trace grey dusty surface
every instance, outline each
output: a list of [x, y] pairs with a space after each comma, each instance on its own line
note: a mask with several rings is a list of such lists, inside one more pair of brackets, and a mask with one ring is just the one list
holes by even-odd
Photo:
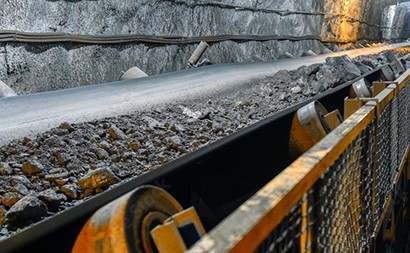
[[119, 82], [87, 86], [71, 89], [20, 96], [0, 99], [0, 146], [15, 138], [33, 135], [57, 126], [65, 121], [75, 123], [100, 118], [126, 114], [138, 110], [145, 110], [162, 104], [175, 103], [191, 98], [210, 96], [234, 89], [239, 89], [246, 86], [251, 81], [261, 79], [285, 69], [292, 70], [304, 65], [308, 65], [325, 62], [326, 57], [346, 54], [353, 58], [361, 54], [373, 54], [388, 49], [409, 45], [409, 42], [385, 46], [359, 49], [321, 55], [305, 57], [301, 59], [287, 59], [276, 61], [257, 63], [220, 65], [209, 66], [154, 76]]
[[347, 56], [326, 59], [326, 63], [319, 63], [308, 66], [301, 66], [293, 71], [282, 70], [273, 75], [269, 75], [257, 81], [252, 81], [238, 89], [181, 101], [171, 104], [162, 104], [148, 111], [135, 111], [122, 116], [98, 119], [80, 123], [65, 122], [46, 132], [29, 137], [20, 138], [0, 147], [0, 225], [0, 238], [4, 239], [23, 228], [37, 221], [66, 209], [131, 178], [145, 173], [256, 122], [302, 101], [321, 92], [331, 88], [387, 62], [386, 58], [382, 53], [368, 56], [361, 56], [354, 60]]

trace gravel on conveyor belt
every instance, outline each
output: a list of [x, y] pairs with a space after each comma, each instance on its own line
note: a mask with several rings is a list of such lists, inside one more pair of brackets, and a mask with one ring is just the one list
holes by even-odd
[[272, 76], [251, 84], [247, 88], [210, 98], [190, 101], [180, 104], [171, 105], [153, 110], [77, 124], [63, 123], [58, 127], [42, 133], [31, 139], [27, 138], [18, 139], [0, 148], [0, 240], [6, 238], [19, 230], [47, 217], [51, 216], [111, 187], [148, 172], [199, 148], [235, 132], [260, 120], [307, 99], [319, 93], [348, 81], [387, 62], [383, 54], [368, 56], [363, 56], [353, 60], [345, 56], [327, 59], [326, 64], [318, 64], [310, 66], [304, 66], [294, 71], [281, 71]]

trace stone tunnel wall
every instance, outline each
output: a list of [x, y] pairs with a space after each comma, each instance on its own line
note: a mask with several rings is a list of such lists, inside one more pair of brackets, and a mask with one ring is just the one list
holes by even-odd
[[385, 7], [396, 3], [396, 0], [325, 0], [324, 9], [325, 14], [322, 30], [322, 38], [326, 40], [346, 42], [352, 42], [363, 39], [368, 40], [379, 40], [382, 38], [383, 26], [383, 14]]
[[[63, 32], [72, 34], [105, 35], [134, 34], [200, 36], [232, 34], [249, 35], [307, 36], [342, 39], [338, 22], [342, 20], [324, 15], [323, 11], [335, 14], [346, 9], [343, 5], [347, 0], [282, 0], [270, 1], [248, 0], [193, 1], [187, 0], [126, 0], [116, 1], [94, 0], [48, 0], [22, 1], [0, 0], [0, 29], [30, 32]], [[141, 43], [133, 43], [117, 45], [88, 45], [73, 43], [39, 44], [17, 43], [0, 43], [0, 78], [20, 94], [80, 86], [82, 85], [116, 81], [121, 72], [136, 65], [150, 75], [184, 69], [190, 55], [194, 50], [197, 44], [172, 45], [160, 45]], [[304, 40], [298, 41], [279, 40], [259, 42], [240, 42], [226, 41], [211, 44], [204, 56], [214, 63], [222, 63], [273, 60], [287, 52], [298, 57], [308, 49], [318, 53], [324, 48], [319, 40]], [[375, 1], [387, 2], [391, 0], [370, 0], [366, 2], [359, 0], [349, 0], [361, 6], [353, 15], [360, 18], [362, 14], [369, 18], [379, 14], [379, 9], [371, 7]], [[311, 14], [277, 12], [276, 10], [307, 12]], [[322, 29], [323, 19], [327, 25], [330, 21], [333, 25]], [[368, 33], [376, 38], [376, 33]], [[359, 29], [355, 26], [347, 29]], [[356, 10], [350, 5], [349, 10]]]
[[[262, 35], [267, 34], [302, 36], [306, 35], [320, 36], [320, 25], [323, 15], [293, 15], [281, 16], [264, 9], [276, 9], [320, 11], [324, 8], [321, 0], [290, 1], [284, 0], [274, 1], [243, 0], [239, 1], [219, 1], [218, 3], [241, 5], [251, 7], [253, 10], [240, 10], [216, 4], [197, 5], [191, 0], [174, 1], [166, 0], [160, 1], [132, 0], [110, 1], [97, 0], [71, 1], [54, 0], [16, 1], [0, 0], [0, 29], [6, 29], [30, 32], [63, 32], [75, 34], [109, 35], [128, 34], [203, 36], [209, 35], [240, 34]], [[21, 94], [25, 93], [71, 87], [87, 84], [115, 81], [122, 72], [133, 66], [138, 66], [150, 75], [184, 69], [188, 58], [195, 48], [196, 44], [176, 45], [131, 44], [102, 46], [96, 45], [87, 46], [69, 43], [40, 45], [36, 44], [2, 43], [0, 47], [0, 79]], [[298, 56], [308, 49], [319, 52], [322, 44], [316, 40], [307, 40], [299, 42], [281, 41], [251, 42], [236, 43], [231, 41], [211, 44], [205, 56], [214, 63], [220, 63], [271, 60], [286, 52]]]
[[396, 40], [401, 40], [410, 38], [410, 2], [406, 2], [408, 3], [402, 3], [397, 5], [395, 8], [391, 31], [391, 39]]

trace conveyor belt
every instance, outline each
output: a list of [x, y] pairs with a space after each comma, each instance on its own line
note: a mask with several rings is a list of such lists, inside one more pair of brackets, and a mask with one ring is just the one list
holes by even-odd
[[324, 62], [326, 57], [347, 54], [351, 57], [368, 54], [375, 54], [385, 50], [410, 45], [410, 41], [381, 47], [359, 49], [296, 59], [272, 61], [270, 62], [216, 65], [181, 71], [132, 80], [87, 86], [76, 88], [0, 99], [0, 145], [4, 145], [13, 139], [38, 133], [57, 126], [63, 122], [81, 122], [101, 118], [126, 114], [134, 111], [147, 109], [157, 105], [181, 101], [191, 98], [203, 96], [208, 96], [221, 93], [233, 88], [239, 88], [253, 80], [263, 78], [283, 69], [293, 70], [301, 66]]

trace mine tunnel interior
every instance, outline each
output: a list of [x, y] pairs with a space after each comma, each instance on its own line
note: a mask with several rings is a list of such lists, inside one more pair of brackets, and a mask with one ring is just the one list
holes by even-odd
[[70, 252], [79, 232], [96, 209], [138, 187], [149, 184], [165, 189], [185, 208], [195, 206], [206, 230], [210, 231], [299, 157], [290, 151], [290, 138], [298, 109], [314, 101], [319, 101], [330, 112], [345, 114], [345, 98], [355, 94], [351, 84], [361, 81], [370, 90], [373, 82], [393, 82], [409, 69], [410, 2], [395, 0], [342, 0], [212, 1], [167, 0], [155, 1], [130, 0], [116, 1], [88, 0], [64, 1], [48, 0], [10, 2], [0, 0], [0, 133], [0, 243], [7, 252], [23, 252], [33, 249], [48, 252], [63, 244], [61, 251]]

